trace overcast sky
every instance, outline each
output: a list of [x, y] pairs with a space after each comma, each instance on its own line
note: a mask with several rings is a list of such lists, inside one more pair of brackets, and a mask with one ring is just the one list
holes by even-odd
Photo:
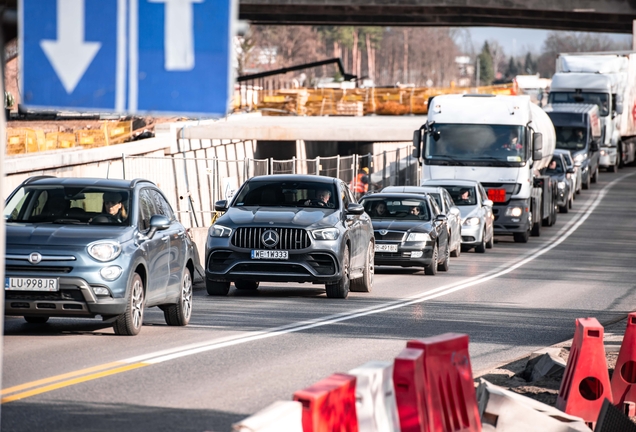
[[[542, 50], [543, 43], [550, 31], [548, 30], [524, 29], [509, 28], [487, 27], [469, 27], [472, 41], [476, 51], [480, 50], [485, 40], [496, 39], [504, 49], [507, 56], [514, 55], [523, 55], [529, 50], [538, 54]], [[617, 41], [631, 41], [632, 35], [621, 34], [601, 33], [606, 35]]]

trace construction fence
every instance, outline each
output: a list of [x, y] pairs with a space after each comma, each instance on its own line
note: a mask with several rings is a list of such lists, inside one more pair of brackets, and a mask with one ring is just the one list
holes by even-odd
[[514, 84], [499, 85], [467, 88], [461, 87], [425, 88], [406, 87], [398, 88], [366, 88], [344, 89], [321, 88], [315, 89], [302, 88], [294, 89], [264, 90], [260, 87], [243, 85], [235, 95], [234, 102], [234, 110], [239, 111], [247, 108], [258, 111], [262, 111], [264, 115], [288, 115], [311, 116], [340, 115], [345, 116], [382, 115], [425, 115], [428, 111], [428, 98], [443, 94], [470, 93], [512, 95], [517, 94], [517, 90]]
[[179, 154], [163, 157], [123, 156], [124, 177], [128, 179], [143, 178], [153, 181], [160, 187], [177, 213], [179, 220], [187, 227], [208, 227], [215, 219], [214, 203], [219, 200], [230, 199], [246, 179], [260, 175], [283, 174], [311, 174], [339, 178], [354, 188], [357, 175], [364, 168], [368, 168], [368, 191], [379, 190], [386, 186], [419, 184], [419, 173], [417, 160], [413, 158], [409, 146], [392, 151], [387, 151], [377, 154], [324, 157], [312, 159], [296, 159], [284, 160], [247, 158], [242, 160], [225, 160], [217, 158], [189, 158]]

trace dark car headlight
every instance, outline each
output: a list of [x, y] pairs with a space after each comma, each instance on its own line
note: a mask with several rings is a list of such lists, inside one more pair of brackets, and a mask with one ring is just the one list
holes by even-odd
[[317, 240], [334, 240], [338, 239], [339, 235], [339, 230], [334, 227], [332, 228], [327, 228], [315, 230], [311, 231], [312, 237]]
[[413, 232], [408, 235], [406, 241], [419, 242], [427, 242], [431, 240], [429, 234], [427, 233]]
[[87, 246], [87, 250], [90, 256], [96, 260], [103, 262], [112, 261], [120, 255], [122, 249], [120, 243], [113, 241], [103, 240], [91, 243]]
[[230, 237], [231, 233], [232, 233], [232, 229], [221, 225], [216, 224], [211, 227], [209, 231], [209, 235], [212, 237], [226, 237], [224, 238]]

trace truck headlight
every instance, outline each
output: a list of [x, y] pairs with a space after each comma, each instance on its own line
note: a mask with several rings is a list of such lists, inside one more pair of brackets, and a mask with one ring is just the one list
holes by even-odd
[[121, 246], [118, 242], [112, 241], [105, 240], [101, 241], [98, 241], [91, 243], [87, 246], [87, 250], [90, 256], [96, 260], [103, 262], [111, 261], [118, 257], [121, 252]]
[[600, 156], [604, 156], [608, 154], [609, 153], [605, 150], [601, 150], [600, 152]]
[[463, 223], [463, 225], [468, 226], [476, 226], [480, 224], [480, 219], [477, 217], [470, 217], [466, 219], [465, 219]]
[[560, 180], [557, 184], [558, 189], [565, 189], [565, 182], [561, 181]]
[[213, 225], [210, 230], [209, 233], [211, 237], [230, 237], [231, 233], [232, 233], [232, 229], [221, 225]]
[[413, 232], [408, 235], [408, 236], [406, 241], [421, 242], [426, 242], [430, 241], [430, 235], [426, 233], [421, 233]]
[[522, 215], [523, 211], [524, 210], [520, 207], [510, 207], [506, 209], [506, 211], [505, 215], [511, 217], [519, 217]]
[[588, 155], [586, 154], [578, 154], [574, 157], [574, 161], [577, 166], [580, 166], [582, 162], [586, 159], [587, 159]]
[[337, 228], [333, 227], [334, 228], [328, 228], [311, 231], [312, 237], [317, 240], [336, 240], [339, 236], [339, 232]]

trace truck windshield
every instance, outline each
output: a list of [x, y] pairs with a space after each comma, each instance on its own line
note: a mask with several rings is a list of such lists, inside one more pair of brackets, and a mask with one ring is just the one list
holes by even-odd
[[583, 149], [586, 147], [587, 137], [586, 129], [583, 127], [575, 127], [555, 126], [556, 138], [557, 142], [555, 147], [559, 149], [574, 150], [574, 151]]
[[607, 116], [609, 113], [609, 94], [603, 93], [591, 93], [569, 92], [550, 92], [548, 102], [549, 104], [566, 103], [595, 104], [599, 107], [599, 112], [601, 116]]
[[465, 163], [501, 166], [508, 166], [516, 162], [524, 162], [526, 158], [525, 136], [522, 126], [504, 125], [458, 124], [434, 124], [431, 131], [427, 134], [425, 157], [428, 163], [438, 161], [445, 164], [453, 165], [457, 164], [461, 165]]

